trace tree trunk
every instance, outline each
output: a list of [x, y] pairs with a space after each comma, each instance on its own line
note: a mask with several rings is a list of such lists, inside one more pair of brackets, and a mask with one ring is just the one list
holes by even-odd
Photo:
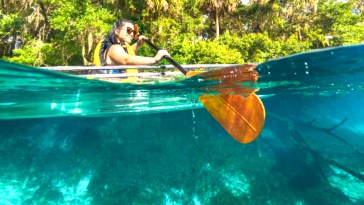
[[219, 28], [219, 13], [217, 8], [216, 11], [216, 16], [215, 20], [216, 30], [216, 38], [218, 41], [220, 33]]
[[6, 6], [4, 0], [1, 0], [1, 8], [0, 8], [4, 13], [2, 14], [7, 14], [6, 7], [5, 9]]
[[86, 56], [86, 51], [85, 38], [84, 40], [85, 36], [82, 32], [81, 34], [81, 43], [82, 51], [83, 65], [88, 65], [88, 62]]
[[298, 28], [298, 36], [300, 41], [302, 41], [301, 28]]

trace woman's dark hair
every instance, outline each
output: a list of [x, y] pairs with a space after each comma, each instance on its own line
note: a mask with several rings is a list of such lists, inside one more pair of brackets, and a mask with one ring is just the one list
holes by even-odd
[[116, 29], [120, 29], [125, 23], [130, 23], [134, 24], [133, 21], [129, 20], [130, 19], [126, 19], [122, 18], [124, 19], [119, 19], [118, 21], [114, 23], [112, 28], [109, 32], [108, 35], [108, 39], [110, 43], [111, 41], [111, 44], [118, 44], [119, 42], [117, 36], [115, 35], [115, 31]]

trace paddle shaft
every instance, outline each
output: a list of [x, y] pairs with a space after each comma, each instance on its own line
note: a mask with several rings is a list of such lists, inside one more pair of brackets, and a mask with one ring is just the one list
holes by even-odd
[[[180, 65], [174, 60], [170, 57], [168, 56], [163, 57], [168, 61], [174, 66], [181, 72], [185, 75], [187, 74], [187, 70]], [[155, 50], [158, 51], [160, 50], [157, 46], [152, 43], [149, 39], [145, 39], [145, 42]]]

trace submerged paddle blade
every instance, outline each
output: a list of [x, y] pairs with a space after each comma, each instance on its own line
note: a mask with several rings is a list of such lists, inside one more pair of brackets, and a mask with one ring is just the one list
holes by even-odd
[[259, 135], [263, 128], [265, 120], [265, 111], [263, 103], [260, 99], [256, 94], [252, 93], [252, 94], [245, 98], [239, 95], [203, 95], [198, 98], [208, 111], [220, 124], [233, 138], [242, 143], [249, 143], [256, 139]]

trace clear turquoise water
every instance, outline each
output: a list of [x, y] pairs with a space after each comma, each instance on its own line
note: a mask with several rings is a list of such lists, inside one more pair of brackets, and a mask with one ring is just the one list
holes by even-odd
[[364, 204], [364, 122], [363, 118], [364, 84], [364, 45], [330, 49], [296, 55], [260, 64], [257, 69], [261, 77], [255, 86], [261, 89], [256, 93], [261, 97], [267, 112], [265, 127], [257, 140], [247, 145], [240, 144], [230, 137], [198, 102], [197, 97], [208, 90], [200, 89], [217, 83], [202, 81], [198, 79], [191, 79], [177, 83], [145, 86], [135, 85], [118, 85], [69, 77], [42, 71], [29, 72], [28, 68], [2, 63], [0, 67], [0, 204], [311, 204]]

